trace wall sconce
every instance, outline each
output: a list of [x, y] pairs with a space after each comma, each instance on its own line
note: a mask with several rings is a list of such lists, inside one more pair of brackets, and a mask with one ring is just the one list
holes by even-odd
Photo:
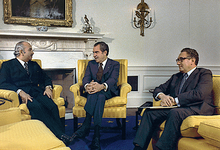
[[150, 14], [151, 8], [149, 8], [149, 6], [143, 1], [145, 0], [141, 0], [141, 4], [140, 2], [137, 6], [137, 11], [136, 9], [135, 14], [137, 17], [137, 21], [135, 16], [133, 21], [134, 23], [134, 25], [136, 28], [140, 28], [140, 35], [143, 36], [144, 36], [144, 30], [145, 28], [149, 28], [151, 25], [153, 21], [152, 22], [152, 18], [151, 16], [149, 21], [149, 16], [147, 20], [146, 16], [147, 18], [148, 14]]

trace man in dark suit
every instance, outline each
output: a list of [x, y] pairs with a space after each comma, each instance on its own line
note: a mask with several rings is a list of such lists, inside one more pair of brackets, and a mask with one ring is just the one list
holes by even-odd
[[100, 130], [103, 112], [104, 110], [105, 100], [115, 96], [119, 96], [119, 90], [117, 86], [117, 84], [119, 73], [120, 64], [118, 62], [111, 59], [107, 58], [109, 51], [108, 45], [103, 42], [99, 42], [94, 45], [93, 51], [93, 55], [95, 59], [89, 62], [83, 79], [83, 84], [87, 93], [87, 102], [84, 108], [86, 112], [86, 117], [82, 125], [79, 130], [76, 131], [73, 135], [73, 137], [80, 137], [78, 138], [84, 137], [89, 134], [92, 115], [93, 117], [95, 129], [94, 130], [94, 134], [91, 146], [92, 149], [100, 149], [100, 135], [99, 130]]
[[67, 145], [72, 141], [72, 138], [64, 134], [61, 121], [59, 115], [59, 111], [56, 104], [52, 101], [52, 92], [53, 88], [51, 80], [36, 62], [32, 61], [32, 57], [34, 53], [31, 45], [27, 42], [22, 41], [16, 44], [14, 54], [16, 58], [10, 60], [3, 63], [0, 74], [0, 88], [10, 90], [17, 92], [19, 97], [20, 103], [26, 103], [30, 113], [32, 119], [37, 119], [41, 121], [60, 139]]
[[154, 147], [154, 149], [165, 150], [175, 150], [177, 145], [178, 139], [181, 136], [180, 129], [182, 122], [185, 118], [191, 115], [210, 115], [214, 113], [214, 109], [212, 95], [211, 93], [213, 84], [212, 81], [212, 75], [211, 71], [203, 68], [197, 68], [197, 66], [199, 59], [198, 53], [193, 49], [188, 48], [184, 48], [181, 52], [176, 60], [180, 72], [174, 75], [166, 82], [155, 88], [153, 95], [156, 100], [161, 100], [161, 106], [168, 107], [175, 105], [177, 105], [177, 108], [168, 109], [148, 110], [144, 112], [140, 126], [138, 130], [135, 138], [133, 142], [135, 146], [134, 150], [143, 149], [145, 150], [148, 146], [154, 132], [162, 122], [166, 120], [165, 128], [161, 136]]

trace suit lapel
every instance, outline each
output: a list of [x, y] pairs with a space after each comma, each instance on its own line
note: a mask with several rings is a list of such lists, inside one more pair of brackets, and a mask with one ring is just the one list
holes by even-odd
[[194, 78], [194, 76], [198, 73], [198, 69], [196, 68], [190, 75], [187, 79], [184, 85], [183, 86], [182, 91], [185, 91], [186, 87], [187, 88]]
[[32, 62], [30, 60], [28, 63], [29, 73], [30, 78], [32, 76], [34, 67]]
[[177, 95], [179, 92], [180, 85], [183, 77], [183, 74], [181, 72], [178, 76], [180, 77], [177, 77], [176, 85], [175, 92]]
[[110, 69], [112, 64], [111, 65], [111, 61], [108, 59], [105, 66], [103, 73], [104, 76], [107, 72], [109, 72]]
[[26, 74], [27, 74], [27, 72], [22, 65], [16, 58], [14, 62], [14, 63], [17, 68], [22, 72]]
[[96, 75], [98, 71], [98, 64], [95, 60], [94, 63], [90, 63], [92, 64], [91, 69], [93, 70], [91, 70], [93, 75], [96, 79], [97, 81]]

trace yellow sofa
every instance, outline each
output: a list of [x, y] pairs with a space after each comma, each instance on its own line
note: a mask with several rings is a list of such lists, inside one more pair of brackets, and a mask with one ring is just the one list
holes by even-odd
[[65, 144], [54, 135], [41, 121], [37, 120], [29, 120], [21, 121], [21, 110], [17, 107], [10, 107], [12, 108], [0, 110], [0, 150], [70, 150], [70, 148], [65, 146]]
[[[118, 61], [120, 63], [120, 67], [118, 81], [117, 86], [120, 86], [120, 95], [107, 100], [106, 100], [104, 108], [103, 118], [116, 118], [116, 120], [119, 126], [120, 126], [119, 119], [122, 118], [122, 128], [121, 126], [122, 132], [122, 139], [125, 139], [125, 135], [126, 129], [125, 125], [126, 117], [126, 113], [127, 95], [131, 90], [131, 86], [127, 82], [127, 70], [128, 60], [126, 59], [118, 59], [114, 61]], [[78, 83], [73, 85], [70, 87], [70, 91], [74, 94], [75, 105], [72, 110], [73, 110], [74, 122], [74, 129], [75, 131], [78, 127], [77, 120], [78, 117], [85, 117], [86, 113], [84, 109], [87, 100], [86, 98], [82, 96], [82, 90], [80, 90], [83, 85], [82, 84], [82, 80], [84, 76], [87, 65], [90, 60], [78, 60]]]
[[[0, 100], [6, 101], [5, 102], [5, 104], [0, 106], [0, 110], [9, 108], [14, 107], [19, 107], [21, 110], [22, 116], [22, 120], [27, 120], [31, 119], [31, 117], [28, 109], [26, 104], [19, 104], [19, 99], [17, 93], [13, 91], [0, 89]], [[53, 100], [57, 105], [59, 110], [59, 114], [63, 125], [65, 125], [65, 104], [64, 99], [60, 97], [60, 93], [62, 92], [62, 86], [58, 85], [53, 85]], [[33, 61], [36, 61], [41, 67], [41, 60], [39, 59], [33, 59]], [[2, 63], [8, 60], [0, 60], [0, 69], [2, 64]]]
[[[214, 105], [217, 106], [215, 111], [215, 115], [210, 116], [196, 115], [190, 116], [185, 119], [182, 124], [180, 128], [181, 130], [181, 138], [179, 139], [178, 146], [178, 150], [219, 150], [220, 148], [220, 75], [213, 75], [213, 91]], [[152, 143], [155, 143], [158, 138], [161, 134], [164, 128], [165, 122], [164, 122], [160, 127], [161, 132], [156, 136], [152, 138], [151, 142], [148, 147], [147, 150], [153, 150], [152, 145]], [[153, 106], [158, 106], [160, 105], [160, 101], [153, 101]], [[143, 109], [142, 113], [142, 115], [144, 111]]]

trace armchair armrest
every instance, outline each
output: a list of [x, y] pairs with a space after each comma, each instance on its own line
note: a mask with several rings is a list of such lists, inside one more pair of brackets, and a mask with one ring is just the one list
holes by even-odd
[[24, 104], [19, 105], [20, 111], [21, 109], [21, 114], [29, 115], [30, 113], [28, 107], [27, 109], [27, 105], [23, 103]]
[[61, 93], [63, 89], [61, 85], [53, 85], [53, 98], [55, 99], [60, 97], [60, 93]]
[[21, 121], [21, 113], [19, 108], [18, 107], [14, 107], [12, 108], [1, 110], [0, 111], [0, 117], [1, 123], [0, 121], [0, 126], [13, 123]]
[[[6, 90], [0, 89], [0, 98], [1, 98], [6, 101], [9, 101], [10, 103], [10, 107], [18, 107], [19, 105], [19, 100], [18, 96], [16, 92], [10, 90]], [[5, 103], [4, 105], [6, 105]]]
[[83, 86], [81, 84], [77, 83], [75, 84], [70, 87], [70, 91], [73, 92], [74, 96], [75, 101], [76, 99], [77, 98], [75, 97], [80, 96], [80, 86]]
[[127, 98], [127, 94], [131, 91], [132, 88], [131, 88], [130, 84], [126, 83], [122, 83], [120, 86], [120, 97], [122, 97]]

